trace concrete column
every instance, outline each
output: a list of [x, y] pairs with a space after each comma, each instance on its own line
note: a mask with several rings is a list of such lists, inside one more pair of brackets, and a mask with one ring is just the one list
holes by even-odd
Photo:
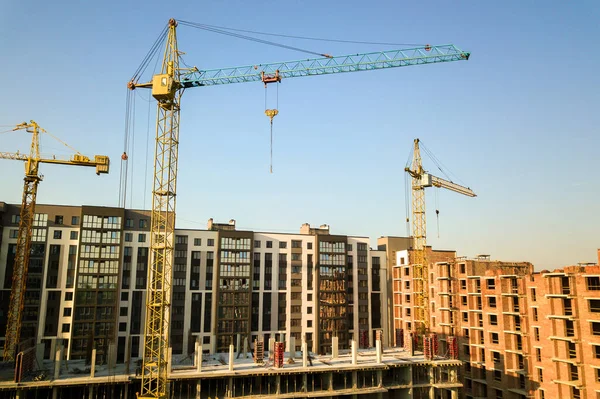
[[216, 354], [217, 349], [216, 343], [217, 345], [216, 339], [216, 335], [212, 335], [210, 336], [211, 348], [211, 352], [212, 354]]
[[232, 344], [230, 344], [229, 349], [229, 371], [233, 371], [234, 369], [234, 345]]
[[128, 390], [129, 384], [125, 384], [124, 389], [124, 398], [127, 399], [128, 399]]
[[241, 334], [238, 333], [236, 336], [236, 347], [238, 354], [238, 356], [241, 351]]
[[89, 399], [93, 399], [94, 397], [94, 385], [89, 385]]
[[380, 340], [376, 340], [376, 363], [378, 364], [382, 363], [382, 357], [381, 346], [381, 342]]
[[58, 399], [58, 386], [57, 388], [56, 386], [52, 388], [52, 399]]
[[356, 365], [357, 363], [357, 349], [356, 340], [352, 340], [351, 342], [352, 358], [352, 365]]
[[202, 348], [201, 344], [197, 341], [195, 343], [195, 352], [196, 368], [197, 372], [201, 372], [202, 362]]
[[21, 389], [17, 389], [16, 395], [16, 399], [21, 399], [25, 397], [24, 393], [23, 395], [23, 390]]
[[307, 344], [308, 343], [304, 342], [302, 344], [302, 359], [303, 367], [305, 367], [305, 369], [308, 365], [308, 355]]
[[377, 370], [377, 379], [378, 387], [382, 387], [383, 385], [383, 374], [382, 370]]
[[276, 395], [279, 395], [281, 392], [280, 386], [281, 384], [280, 377], [281, 377], [280, 375], [276, 375]]
[[172, 370], [172, 347], [170, 347], [168, 348], [167, 357], [167, 376], [169, 376], [171, 374]]
[[295, 338], [294, 336], [290, 336], [289, 341], [289, 356], [293, 361], [295, 358], [295, 353], [296, 355], [295, 346]]
[[197, 380], [196, 389], [196, 399], [201, 399], [201, 380]]
[[352, 371], [352, 387], [353, 389], [357, 389], [358, 384], [358, 374], [356, 370]]
[[435, 383], [434, 368], [430, 366], [428, 371], [429, 375], [429, 382], [430, 386], [429, 391], [429, 399], [435, 399], [435, 390], [434, 385]]
[[248, 337], [245, 337], [244, 340], [243, 344], [244, 356], [245, 358], [249, 358], [249, 350], [248, 345], [249, 347]]
[[331, 391], [333, 390], [333, 373], [328, 373], [328, 390]]
[[268, 341], [269, 347], [268, 345], [269, 356], [270, 358], [274, 356], [274, 350], [275, 338], [271, 337], [270, 339], [269, 337], [269, 343]]
[[54, 375], [54, 379], [58, 379], [60, 375], [60, 369], [62, 357], [63, 348], [61, 344], [55, 354], [55, 362]]
[[332, 338], [332, 359], [334, 359], [338, 358], [338, 338], [339, 337], [335, 336], [333, 337]]
[[[91, 360], [90, 373], [90, 377], [93, 378], [95, 377], [96, 356], [96, 349], [93, 349], [92, 352]], [[90, 388], [91, 390], [91, 385]]]
[[[129, 374], [130, 372], [130, 367], [131, 355], [130, 357], [131, 351], [131, 336], [126, 337], [125, 352], [125, 374]], [[128, 385], [129, 384], [124, 385], [127, 387]]]

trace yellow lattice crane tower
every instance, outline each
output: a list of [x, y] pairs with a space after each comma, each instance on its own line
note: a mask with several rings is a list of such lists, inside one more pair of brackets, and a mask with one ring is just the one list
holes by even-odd
[[419, 145], [420, 140], [415, 138], [412, 164], [411, 168], [406, 166], [405, 170], [412, 178], [412, 222], [414, 243], [412, 264], [413, 276], [414, 312], [415, 331], [422, 333], [429, 331], [430, 314], [429, 309], [429, 281], [428, 264], [426, 250], [426, 216], [425, 187], [433, 187], [444, 188], [471, 197], [477, 196], [471, 189], [432, 175], [426, 172], [423, 168]]
[[41, 158], [39, 148], [39, 140], [40, 132], [46, 133], [34, 120], [27, 123], [21, 123], [12, 130], [24, 130], [33, 135], [29, 154], [0, 152], [0, 159], [20, 160], [25, 162], [25, 174], [19, 225], [9, 307], [7, 321], [7, 326], [3, 356], [5, 361], [14, 361], [20, 340], [21, 325], [28, 271], [34, 216], [38, 185], [43, 178], [39, 171], [39, 164], [44, 163], [74, 166], [82, 166], [95, 167], [97, 175], [109, 172], [109, 160], [107, 156], [96, 155], [93, 160], [77, 152], [68, 161], [54, 158]]

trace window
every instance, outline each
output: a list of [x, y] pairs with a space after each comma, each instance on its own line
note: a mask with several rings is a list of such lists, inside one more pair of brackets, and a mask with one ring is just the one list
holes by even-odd
[[595, 372], [596, 382], [600, 382], [600, 369], [595, 369]]
[[308, 242], [307, 244], [307, 248], [308, 250], [312, 250], [312, 242]]
[[18, 238], [18, 230], [16, 229], [11, 229], [9, 233], [9, 238]]
[[119, 323], [119, 331], [121, 332], [125, 332], [127, 329], [127, 323], [125, 322], [121, 322], [123, 323]]
[[405, 281], [405, 287], [407, 290], [410, 289], [410, 281]]
[[592, 335], [596, 336], [600, 336], [600, 322], [591, 322], [592, 326]]
[[302, 241], [296, 240], [292, 240], [292, 248], [302, 248]]
[[55, 230], [53, 234], [53, 238], [56, 239], [61, 239], [62, 237], [62, 231], [60, 230]]
[[11, 223], [14, 224], [19, 224], [20, 222], [20, 215], [12, 215], [11, 218]]
[[469, 319], [468, 316], [468, 312], [462, 312], [462, 318], [463, 322], [468, 323]]
[[464, 274], [465, 272], [466, 274], [466, 264], [460, 264], [460, 273]]
[[467, 296], [461, 296], [461, 302], [462, 306], [467, 306]]
[[[569, 337], [574, 337], [575, 334], [574, 329], [574, 324], [572, 320], [565, 320], [565, 328], [566, 336]], [[598, 323], [599, 325], [599, 334], [597, 335], [600, 335], [600, 323]]]
[[201, 238], [194, 238], [194, 244], [192, 245], [197, 246], [201, 246]]
[[65, 333], [69, 333], [70, 331], [70, 324], [62, 324], [62, 332]]
[[127, 316], [128, 312], [128, 308], [126, 307], [120, 307], [120, 316]]
[[280, 249], [284, 249], [287, 248], [287, 242], [283, 241], [279, 242], [279, 247]]
[[531, 298], [533, 302], [536, 302], [537, 298], [536, 293], [536, 288], [531, 288]]
[[543, 370], [540, 368], [538, 368], [538, 380], [539, 382], [543, 382]]
[[139, 222], [139, 228], [147, 228], [148, 226], [148, 220], [146, 219], [140, 219]]
[[404, 273], [405, 271], [404, 275], [406, 276], [409, 276], [410, 272], [410, 271], [409, 267], [405, 267], [407, 268], [404, 268]]
[[121, 301], [128, 301], [129, 297], [129, 293], [127, 292], [122, 292], [121, 295]]
[[596, 359], [600, 359], [600, 345], [593, 345], [594, 355], [594, 356]]
[[64, 308], [63, 312], [63, 316], [66, 317], [70, 317], [72, 313], [72, 308]]
[[488, 306], [492, 308], [496, 308], [497, 306], [496, 301], [496, 297], [488, 297]]
[[491, 335], [491, 342], [494, 344], [498, 344], [499, 342], [499, 334], [494, 332], [492, 332]]
[[574, 365], [575, 364], [570, 364], [570, 380], [572, 381], [576, 381], [579, 379], [578, 372], [578, 366]]
[[72, 216], [71, 221], [71, 225], [75, 225], [75, 226], [79, 225], [79, 217], [77, 216]]
[[65, 295], [65, 301], [72, 301], [73, 299], [73, 292], [66, 292]]
[[588, 290], [593, 290], [595, 291], [600, 290], [600, 277], [586, 277], [587, 289]]
[[138, 242], [146, 242], [146, 234], [139, 234], [138, 237]]
[[307, 327], [310, 327], [308, 328], [312, 327], [312, 320], [307, 320]]
[[489, 321], [490, 325], [494, 325], [494, 326], [498, 325], [498, 320], [497, 315], [489, 315]]
[[577, 348], [575, 343], [571, 342], [567, 342], [567, 351], [570, 359], [573, 359], [577, 357]]
[[488, 290], [494, 290], [495, 288], [495, 280], [493, 279], [486, 279], [486, 285]]
[[540, 341], [539, 327], [538, 329], [538, 327], [534, 327], [534, 331], [535, 341]]
[[261, 241], [259, 240], [254, 240], [254, 248], [261, 248]]
[[132, 242], [133, 237], [133, 233], [125, 233], [124, 236], [124, 241], [127, 242]]
[[491, 352], [492, 354], [493, 362], [496, 363], [500, 363], [501, 359], [501, 355], [500, 352], [493, 351]]
[[589, 302], [589, 308], [590, 312], [595, 313], [600, 313], [600, 299], [590, 299]]
[[532, 308], [533, 310], [533, 319], [534, 321], [538, 321], [538, 309], [536, 308]]
[[541, 360], [541, 349], [539, 348], [535, 348], [536, 354], [536, 360], [539, 362], [541, 362], [542, 358]]
[[214, 245], [214, 239], [207, 239], [207, 246], [213, 247]]
[[462, 290], [466, 290], [467, 286], [467, 281], [465, 280], [460, 280], [460, 289]]
[[[494, 370], [494, 381], [502, 381], [502, 370]], [[499, 392], [502, 393], [502, 391]], [[502, 397], [501, 395], [500, 397]]]
[[70, 239], [73, 240], [77, 240], [78, 238], [78, 231], [71, 231], [70, 234]]

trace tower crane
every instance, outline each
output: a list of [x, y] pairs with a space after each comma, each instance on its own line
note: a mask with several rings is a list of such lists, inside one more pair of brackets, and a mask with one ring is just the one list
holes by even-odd
[[[167, 393], [167, 354], [169, 339], [169, 327], [175, 218], [180, 111], [180, 102], [184, 90], [188, 88], [248, 82], [275, 83], [287, 78], [361, 71], [468, 60], [470, 55], [451, 44], [437, 46], [429, 45], [407, 49], [338, 56], [322, 54], [320, 58], [207, 70], [195, 68], [180, 68], [180, 55], [176, 34], [178, 21], [171, 19], [163, 32], [167, 40], [160, 73], [153, 76], [150, 82], [139, 83], [138, 79], [145, 68], [144, 64], [127, 84], [130, 89], [149, 88], [158, 103], [151, 222], [151, 263], [148, 273], [149, 284], [147, 289], [141, 398], [164, 398]], [[179, 21], [183, 24], [193, 26], [191, 22]], [[158, 40], [151, 51], [157, 48]], [[148, 55], [144, 62], [149, 60]]]
[[33, 121], [28, 123], [24, 122], [16, 126], [13, 130], [23, 130], [33, 135], [29, 154], [0, 152], [0, 159], [20, 160], [25, 162], [25, 175], [15, 257], [10, 298], [7, 321], [7, 326], [3, 356], [5, 361], [14, 361], [16, 357], [16, 351], [20, 342], [21, 322], [27, 284], [27, 277], [32, 236], [32, 231], [38, 186], [43, 177], [39, 172], [39, 165], [43, 163], [76, 166], [96, 167], [96, 175], [109, 173], [109, 157], [100, 155], [94, 156], [94, 161], [78, 152], [70, 159], [66, 160], [54, 158], [41, 158], [39, 148], [39, 140], [40, 132], [48, 133]]
[[415, 299], [415, 308], [414, 321], [417, 331], [426, 332], [429, 328], [429, 281], [426, 251], [426, 217], [425, 188], [430, 187], [444, 188], [470, 197], [477, 196], [471, 189], [432, 175], [423, 170], [418, 137], [414, 142], [412, 169], [406, 166], [405, 170], [412, 178], [412, 221], [414, 242], [412, 267], [413, 275], [413, 291]]

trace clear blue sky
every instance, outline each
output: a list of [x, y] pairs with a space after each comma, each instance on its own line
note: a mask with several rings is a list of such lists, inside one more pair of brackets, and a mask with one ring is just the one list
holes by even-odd
[[[452, 43], [472, 53], [470, 61], [286, 80], [279, 87], [279, 114], [275, 121], [274, 175], [269, 174], [268, 120], [264, 114], [264, 89], [259, 82], [188, 90], [183, 97], [178, 192], [178, 227], [204, 227], [209, 217], [225, 221], [235, 217], [240, 227], [274, 231], [297, 231], [302, 223], [330, 223], [333, 233], [369, 236], [406, 235], [403, 168], [415, 137], [420, 137], [441, 161], [480, 196], [474, 199], [447, 192], [428, 191], [428, 242], [437, 248], [457, 249], [460, 255], [491, 254], [494, 259], [531, 261], [539, 269], [595, 260], [600, 236], [599, 196], [600, 105], [597, 43], [600, 36], [600, 4], [596, 1], [495, 2], [293, 1], [236, 1], [178, 2], [138, 1], [4, 1], [0, 7], [0, 53], [3, 77], [0, 101], [0, 126], [32, 119], [85, 154], [108, 154], [114, 162], [111, 175], [98, 177], [89, 169], [44, 165], [38, 203], [118, 205], [119, 159], [123, 146], [126, 84], [170, 16], [200, 23], [271, 32], [351, 40], [441, 44]], [[177, 32], [186, 63], [205, 69], [307, 58], [305, 54], [222, 36], [181, 26]], [[145, 173], [148, 108], [148, 92], [137, 91], [132, 197], [126, 205], [141, 208], [149, 205], [150, 182], [144, 191], [144, 177], [151, 175], [152, 153], [149, 159], [149, 173]], [[0, 200], [15, 203], [21, 200], [23, 165], [13, 161], [0, 161]], [[367, 52], [390, 47], [274, 39], [292, 45], [332, 54]], [[30, 138], [22, 133], [0, 134], [0, 151], [26, 151]], [[63, 147], [46, 139], [42, 149], [45, 154], [66, 154]], [[154, 134], [155, 104], [151, 104], [150, 141]], [[440, 235], [438, 239], [435, 216], [436, 201], [440, 211]], [[434, 164], [426, 157], [425, 166], [435, 172]]]

